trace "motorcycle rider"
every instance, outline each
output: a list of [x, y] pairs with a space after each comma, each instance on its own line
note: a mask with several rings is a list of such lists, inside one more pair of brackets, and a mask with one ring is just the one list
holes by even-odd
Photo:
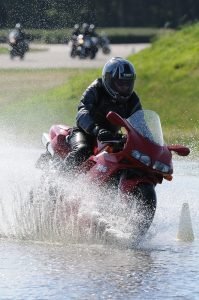
[[18, 33], [18, 40], [22, 41], [25, 40], [26, 36], [26, 35], [21, 24], [19, 23], [18, 22], [15, 26], [15, 29]]
[[136, 77], [135, 67], [128, 61], [120, 57], [113, 57], [104, 65], [101, 78], [96, 79], [93, 83], [90, 84], [81, 97], [76, 118], [76, 127], [74, 127], [68, 141], [72, 150], [66, 158], [63, 166], [64, 170], [68, 170], [78, 166], [92, 154], [93, 145], [97, 139], [100, 141], [115, 139], [120, 129], [111, 124], [106, 118], [107, 112], [112, 111], [117, 112], [122, 117], [127, 118], [136, 111], [142, 109], [139, 97], [134, 90], [134, 85]]
[[[103, 141], [112, 140], [116, 138], [120, 129], [109, 122], [106, 118], [108, 112], [113, 111], [117, 113], [123, 118], [127, 118], [135, 112], [142, 109], [139, 97], [134, 90], [134, 85], [136, 77], [135, 67], [127, 60], [120, 57], [112, 57], [104, 66], [102, 72], [102, 77], [98, 78], [90, 84], [84, 92], [80, 100], [76, 117], [76, 127], [74, 127], [67, 141], [69, 144], [71, 150], [62, 164], [58, 166], [59, 170], [64, 172], [73, 170], [86, 160], [92, 154], [93, 146], [96, 142], [96, 139]], [[49, 157], [49, 152], [41, 156], [37, 163], [37, 167], [44, 166]]]
[[88, 35], [90, 35], [89, 28], [89, 24], [88, 23], [84, 23], [82, 24], [81, 33], [82, 33], [84, 37]]
[[80, 32], [80, 28], [79, 24], [75, 24], [73, 28], [72, 34], [71, 35], [71, 39], [70, 37], [72, 44], [71, 55], [72, 57], [76, 55], [75, 54], [77, 46], [77, 39], [78, 35], [82, 32]]
[[29, 51], [29, 46], [28, 39], [30, 38], [24, 31], [21, 24], [19, 23], [18, 22], [15, 26], [15, 28], [9, 33], [8, 37], [8, 41], [10, 50], [10, 57], [12, 60], [14, 56], [18, 56], [22, 59], [24, 58], [25, 52]]
[[80, 25], [79, 24], [75, 24], [73, 28], [73, 29], [71, 37], [72, 40], [78, 36], [81, 32], [80, 29]]
[[91, 48], [93, 53], [95, 53], [95, 55], [93, 55], [93, 59], [98, 51], [98, 45], [99, 37], [95, 30], [95, 26], [94, 24], [90, 24], [88, 28], [87, 38], [88, 37], [90, 38]]
[[98, 35], [95, 29], [95, 25], [94, 24], [90, 24], [88, 30], [91, 37], [97, 37], [98, 39]]

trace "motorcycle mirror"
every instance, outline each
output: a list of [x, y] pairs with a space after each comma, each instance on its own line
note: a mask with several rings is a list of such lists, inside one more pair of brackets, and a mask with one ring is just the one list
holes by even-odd
[[174, 151], [176, 153], [180, 156], [185, 156], [189, 155], [190, 151], [191, 150], [187, 147], [180, 145], [169, 145], [168, 148], [170, 151]]
[[107, 117], [107, 118], [113, 125], [117, 125], [118, 127], [118, 125], [122, 127], [123, 125], [124, 127], [124, 121], [122, 117], [121, 117], [116, 113], [111, 111], [111, 112], [108, 113], [106, 117]]

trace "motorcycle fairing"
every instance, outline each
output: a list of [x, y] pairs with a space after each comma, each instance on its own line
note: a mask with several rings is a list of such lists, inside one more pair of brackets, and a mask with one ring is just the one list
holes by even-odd
[[70, 147], [68, 143], [67, 142], [67, 138], [70, 134], [72, 130], [72, 128], [68, 126], [62, 125], [55, 125], [50, 128], [49, 135], [51, 142], [52, 149], [53, 149], [55, 153], [59, 155], [63, 158], [65, 158], [69, 152], [70, 151]]

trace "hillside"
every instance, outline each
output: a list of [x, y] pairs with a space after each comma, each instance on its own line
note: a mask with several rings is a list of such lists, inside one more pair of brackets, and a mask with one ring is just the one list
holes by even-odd
[[136, 68], [137, 74], [137, 78], [136, 89], [141, 97], [144, 107], [153, 109], [159, 113], [161, 117], [163, 126], [165, 128], [167, 137], [177, 136], [181, 137], [194, 138], [198, 139], [199, 133], [199, 23], [192, 26], [186, 27], [179, 31], [161, 38], [153, 43], [151, 47], [137, 54], [130, 57]]

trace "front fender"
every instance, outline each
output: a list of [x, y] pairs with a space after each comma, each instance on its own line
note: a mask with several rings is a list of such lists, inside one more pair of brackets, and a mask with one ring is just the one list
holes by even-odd
[[155, 186], [157, 182], [161, 183], [161, 180], [159, 178], [158, 180], [154, 178], [150, 177], [148, 177], [138, 170], [124, 170], [121, 175], [120, 177], [119, 186], [119, 191], [123, 194], [127, 194], [131, 192], [140, 184], [150, 184]]

